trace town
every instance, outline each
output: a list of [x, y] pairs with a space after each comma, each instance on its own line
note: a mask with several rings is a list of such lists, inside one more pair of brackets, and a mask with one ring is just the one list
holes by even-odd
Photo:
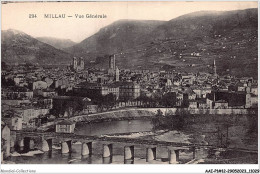
[[[256, 79], [249, 77], [238, 78], [230, 75], [222, 76], [218, 76], [216, 62], [212, 62], [212, 73], [200, 72], [196, 74], [190, 73], [170, 71], [161, 71], [139, 70], [120, 69], [116, 65], [116, 55], [111, 55], [106, 69], [86, 69], [84, 59], [79, 57], [74, 57], [71, 64], [65, 68], [59, 67], [42, 67], [26, 63], [13, 66], [6, 64], [2, 62], [2, 91], [1, 95], [2, 99], [2, 123], [2, 140], [7, 139], [1, 143], [10, 141], [10, 130], [24, 130], [33, 131], [37, 130], [40, 126], [58, 119], [64, 119], [82, 115], [91, 115], [91, 114], [132, 107], [141, 108], [186, 108], [187, 110], [234, 109], [244, 109], [257, 108], [258, 100], [258, 83]], [[56, 132], [68, 132], [61, 126], [56, 126]], [[3, 155], [7, 158], [11, 153], [7, 151]], [[13, 148], [14, 143], [10, 143], [8, 149]]]

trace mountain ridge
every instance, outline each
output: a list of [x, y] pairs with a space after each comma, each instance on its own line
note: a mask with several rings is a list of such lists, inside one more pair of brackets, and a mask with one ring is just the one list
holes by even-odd
[[57, 49], [52, 46], [42, 42], [23, 32], [18, 30], [12, 29], [8, 29], [10, 30], [3, 30], [1, 31], [2, 37], [1, 43], [2, 49], [1, 55], [2, 59], [2, 61], [9, 63], [18, 63], [27, 62], [43, 64], [50, 64], [51, 61], [53, 64], [64, 63], [69, 63], [72, 57], [70, 54], [61, 50]]
[[61, 50], [72, 46], [76, 44], [76, 42], [71, 41], [73, 40], [68, 39], [64, 39], [52, 37], [36, 37], [36, 39], [47, 44], [52, 46], [58, 49], [62, 49]]

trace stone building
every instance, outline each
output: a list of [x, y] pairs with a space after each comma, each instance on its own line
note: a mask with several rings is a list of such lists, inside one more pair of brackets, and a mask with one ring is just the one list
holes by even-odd
[[130, 100], [138, 98], [140, 95], [140, 85], [133, 82], [120, 82], [116, 84], [119, 86], [119, 98], [123, 100]]
[[75, 57], [73, 58], [72, 69], [75, 71], [80, 71], [84, 70], [84, 65], [85, 67], [84, 62], [84, 61], [82, 57], [79, 58]]
[[65, 120], [61, 122], [56, 124], [56, 132], [61, 133], [74, 133], [75, 126], [75, 122], [74, 124], [73, 122], [68, 120]]
[[117, 82], [119, 81], [119, 69], [116, 65], [116, 59], [115, 55], [111, 55], [110, 57], [109, 55], [109, 63], [108, 74], [111, 78], [113, 80]]

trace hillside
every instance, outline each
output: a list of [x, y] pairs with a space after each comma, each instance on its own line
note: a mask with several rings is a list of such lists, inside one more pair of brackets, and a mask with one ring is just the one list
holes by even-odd
[[[249, 9], [247, 10], [225, 12], [203, 12], [188, 14], [172, 20], [163, 25], [159, 26], [156, 30], [151, 33], [151, 37], [155, 35], [155, 40], [160, 43], [161, 48], [164, 48], [163, 54], [168, 55], [170, 58], [165, 60], [171, 62], [171, 58], [175, 59], [180, 58], [179, 55], [182, 54], [181, 59], [173, 64], [182, 64], [185, 66], [192, 64], [199, 65], [211, 65], [215, 58], [218, 69], [217, 68], [219, 74], [223, 74], [230, 73], [239, 76], [257, 76], [257, 27], [258, 23], [257, 14], [257, 9]], [[193, 52], [200, 53], [201, 57], [186, 56]], [[171, 50], [177, 53], [170, 57]], [[185, 60], [185, 62], [180, 62]]]
[[36, 39], [20, 31], [9, 29], [10, 30], [6, 30], [2, 31], [2, 39], [1, 41], [2, 51], [1, 53], [2, 61], [9, 63], [18, 63], [27, 62], [43, 64], [66, 64], [70, 62], [71, 60], [71, 55], [65, 52], [55, 48]]
[[99, 56], [97, 67], [105, 67], [106, 65], [100, 61], [100, 56], [105, 58], [107, 54], [117, 54], [117, 64], [120, 68], [161, 69], [167, 69], [171, 70], [192, 72], [205, 71], [211, 72], [213, 60], [216, 59], [217, 71], [220, 74], [230, 74], [238, 76], [250, 76], [257, 77], [257, 39], [258, 13], [257, 9], [240, 10], [224, 12], [212, 11], [204, 11], [187, 14], [176, 18], [166, 22], [146, 21], [118, 21], [106, 27], [102, 28], [99, 32], [68, 49], [69, 52], [83, 57], [87, 60], [94, 60]]
[[100, 31], [72, 47], [66, 50], [77, 55], [100, 55], [111, 54], [119, 52], [128, 49], [145, 42], [146, 38], [142, 37], [154, 30], [158, 26], [165, 22], [161, 21], [147, 21], [127, 20], [119, 20], [99, 30]]
[[76, 43], [72, 41], [69, 39], [62, 39], [51, 37], [37, 37], [36, 39], [42, 42], [50, 45], [58, 49], [62, 49], [70, 47], [76, 44]]

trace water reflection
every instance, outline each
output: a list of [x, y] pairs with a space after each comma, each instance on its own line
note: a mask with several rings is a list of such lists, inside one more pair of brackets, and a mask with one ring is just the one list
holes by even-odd
[[76, 126], [75, 134], [86, 135], [95, 135], [112, 134], [125, 133], [136, 132], [151, 131], [153, 127], [150, 120], [132, 120], [130, 121], [126, 120], [122, 120], [124, 121], [119, 121], [103, 122], [99, 123], [83, 124], [78, 123]]
[[[54, 149], [54, 150], [40, 154], [34, 155], [33, 157], [27, 156], [13, 157], [12, 156], [10, 160], [16, 163], [39, 164], [99, 164], [150, 164], [148, 163], [155, 164], [169, 164], [169, 161], [167, 148], [157, 148], [157, 154], [156, 159], [146, 162], [146, 152], [144, 147], [140, 149], [135, 152], [135, 156], [133, 159], [129, 159], [125, 160], [124, 157], [124, 153], [123, 148], [114, 150], [116, 153], [109, 157], [103, 157], [101, 148], [101, 153], [96, 153], [89, 155], [81, 156], [81, 154], [75, 151], [67, 154], [61, 154], [61, 150]], [[257, 154], [244, 153], [231, 151], [220, 152], [219, 154], [213, 153], [213, 151], [209, 149], [199, 149], [196, 153], [196, 159], [207, 159], [207, 161], [200, 161], [207, 163], [232, 163], [233, 158], [238, 161], [235, 163], [238, 163], [246, 157], [247, 161], [243, 162], [250, 163], [257, 163]], [[192, 160], [193, 156], [192, 150], [184, 150], [179, 152], [179, 163], [184, 164]], [[77, 148], [73, 146], [72, 148]]]

